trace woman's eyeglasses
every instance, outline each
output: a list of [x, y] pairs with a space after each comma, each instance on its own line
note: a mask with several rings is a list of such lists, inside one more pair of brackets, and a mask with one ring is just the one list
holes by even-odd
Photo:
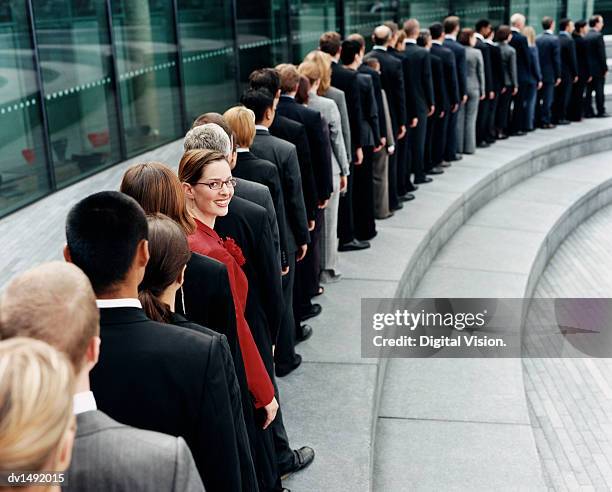
[[224, 181], [218, 180], [207, 182], [197, 182], [196, 184], [206, 185], [212, 190], [220, 190], [225, 184], [229, 188], [234, 188], [237, 184], [237, 180], [234, 178], [230, 178]]

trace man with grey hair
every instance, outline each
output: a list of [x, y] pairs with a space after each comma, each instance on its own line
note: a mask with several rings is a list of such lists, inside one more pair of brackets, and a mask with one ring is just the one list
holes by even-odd
[[510, 126], [510, 134], [520, 136], [525, 135], [527, 128], [527, 113], [524, 109], [531, 70], [531, 60], [527, 38], [522, 34], [522, 30], [525, 26], [525, 15], [516, 13], [511, 16], [511, 23], [512, 37], [508, 44], [516, 50], [516, 55], [518, 86], [517, 94], [513, 98], [514, 106]]
[[72, 263], [51, 262], [36, 267], [13, 278], [0, 297], [0, 339], [27, 337], [46, 342], [67, 356], [72, 364], [76, 378], [74, 401], [74, 412], [78, 423], [70, 467], [66, 473], [66, 483], [61, 488], [66, 491], [89, 490], [140, 490], [200, 491], [204, 489], [190, 451], [183, 438], [122, 425], [97, 409], [96, 399], [90, 388], [90, 372], [96, 364], [100, 353], [99, 314], [93, 289], [87, 276]]
[[223, 129], [218, 125], [214, 123], [207, 123], [195, 127], [188, 131], [184, 139], [183, 147], [185, 151], [199, 149], [203, 149], [216, 150], [224, 154], [230, 161], [233, 149], [230, 139]]

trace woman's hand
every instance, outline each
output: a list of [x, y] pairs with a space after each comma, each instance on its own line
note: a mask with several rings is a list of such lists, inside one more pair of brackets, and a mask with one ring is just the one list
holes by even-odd
[[275, 397], [274, 397], [270, 403], [264, 407], [266, 414], [266, 419], [263, 425], [263, 429], [266, 429], [272, 422], [275, 418], [279, 407], [279, 405]]

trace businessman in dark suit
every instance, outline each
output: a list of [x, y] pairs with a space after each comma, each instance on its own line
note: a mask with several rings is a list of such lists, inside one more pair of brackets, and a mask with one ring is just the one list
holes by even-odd
[[457, 153], [457, 137], [459, 130], [457, 125], [463, 125], [465, 119], [460, 116], [463, 112], [467, 98], [467, 69], [465, 47], [457, 42], [456, 38], [460, 30], [460, 22], [458, 17], [454, 16], [449, 16], [444, 20], [443, 25], [445, 34], [443, 44], [443, 46], [451, 50], [455, 58], [455, 67], [460, 100], [458, 111], [451, 113], [448, 121], [447, 138], [445, 153], [445, 160], [449, 162], [462, 159]]
[[[62, 262], [53, 262], [40, 265], [19, 275], [11, 280], [1, 296], [2, 310], [0, 314], [0, 340], [16, 337], [26, 337], [48, 343], [65, 355], [72, 365], [75, 376], [74, 412], [77, 420], [77, 428], [70, 464], [61, 490], [73, 492], [85, 490], [122, 490], [153, 489], [177, 492], [185, 490], [204, 491], [203, 486], [189, 449], [183, 438], [129, 427], [119, 423], [97, 409], [96, 399], [90, 388], [89, 374], [99, 358], [100, 348], [99, 314], [91, 284], [83, 272], [73, 265]], [[60, 337], [57, 332], [58, 325], [62, 327]], [[236, 407], [240, 413], [239, 400]]]
[[574, 24], [571, 19], [563, 18], [559, 24], [559, 33], [558, 37], [560, 45], [561, 67], [561, 81], [555, 91], [555, 97], [553, 107], [553, 123], [564, 125], [570, 123], [568, 116], [568, 108], [572, 92], [573, 85], [578, 82], [578, 65], [576, 51], [576, 44], [571, 34], [574, 29]]
[[587, 51], [587, 44], [584, 38], [588, 28], [588, 22], [581, 20], [575, 23], [574, 29], [572, 36], [575, 43], [577, 60], [578, 74], [578, 81], [573, 85], [568, 112], [568, 118], [572, 121], [581, 121], [585, 113], [585, 90], [587, 85], [591, 80]]
[[446, 151], [449, 148], [447, 140], [450, 134], [449, 128], [450, 116], [456, 113], [459, 109], [462, 99], [457, 79], [457, 71], [455, 61], [455, 56], [451, 50], [443, 45], [444, 37], [444, 30], [442, 24], [438, 23], [434, 23], [428, 27], [432, 38], [431, 54], [437, 56], [442, 61], [443, 75], [442, 82], [446, 93], [448, 97], [448, 111], [445, 111], [445, 116], [436, 122], [434, 133], [434, 144], [432, 150], [432, 157], [434, 168], [437, 166], [446, 166], [450, 164], [447, 158]]
[[540, 92], [541, 102], [540, 106], [541, 128], [546, 129], [554, 128], [555, 126], [552, 122], [552, 107], [555, 89], [561, 82], [561, 62], [559, 38], [554, 35], [554, 20], [550, 17], [544, 17], [542, 21], [543, 33], [536, 38], [536, 46], [537, 46], [541, 69], [543, 86]]
[[[373, 48], [366, 56], [378, 59], [381, 70], [381, 85], [387, 95], [394, 135], [396, 135], [396, 147], [400, 145], [399, 141], [405, 138], [408, 124], [406, 109], [405, 92], [402, 64], [400, 60], [388, 51], [392, 37], [392, 31], [388, 26], [382, 25], [375, 28], [372, 36]], [[389, 197], [390, 207], [392, 211], [403, 207], [399, 200], [398, 191], [402, 191], [397, 180], [399, 175], [398, 168], [405, 164], [394, 158], [389, 160]], [[414, 200], [414, 195], [408, 193], [404, 196], [404, 200]]]
[[[410, 154], [410, 170], [414, 177], [414, 185], [423, 184], [431, 182], [432, 178], [427, 176], [425, 170], [425, 144], [428, 118], [434, 114], [435, 108], [431, 67], [431, 57], [427, 49], [417, 45], [420, 28], [419, 22], [415, 19], [409, 19], [403, 24], [403, 29], [406, 35], [406, 41], [403, 62], [403, 72], [405, 84], [408, 119], [412, 123], [407, 135]], [[416, 118], [416, 125], [412, 125]]]
[[595, 97], [597, 113], [597, 117], [607, 117], [605, 106], [604, 88], [606, 76], [608, 71], [605, 47], [605, 43], [601, 32], [604, 26], [603, 16], [599, 15], [593, 15], [589, 20], [589, 25], [590, 29], [584, 38], [586, 43], [591, 80], [587, 85], [586, 102], [586, 117], [593, 117], [592, 98], [592, 93], [595, 92]]
[[490, 51], [491, 66], [492, 86], [494, 93], [494, 97], [491, 101], [491, 106], [485, 126], [486, 137], [488, 143], [492, 143], [496, 141], [497, 137], [496, 120], [496, 116], [498, 109], [498, 105], [502, 91], [505, 90], [504, 72], [501, 49], [493, 41], [494, 32], [491, 28], [484, 40], [489, 47]]
[[487, 147], [495, 141], [489, 134], [488, 130], [491, 112], [494, 111], [494, 101], [496, 94], [494, 87], [493, 72], [491, 55], [492, 49], [486, 40], [492, 30], [490, 21], [486, 19], [481, 19], [475, 24], [476, 49], [480, 50], [483, 58], [485, 79], [485, 97], [479, 103], [476, 128], [477, 147]]
[[138, 301], [138, 289], [149, 257], [147, 242], [148, 228], [145, 214], [135, 200], [119, 192], [100, 192], [86, 198], [75, 205], [68, 215], [66, 226], [67, 245], [65, 251], [66, 258], [81, 268], [89, 278], [98, 299], [103, 350], [98, 364], [91, 374], [92, 388], [101, 410], [129, 425], [183, 437], [189, 445], [207, 490], [244, 490], [245, 485], [256, 491], [256, 481], [240, 463], [226, 382], [221, 376], [223, 372], [223, 357], [203, 334], [191, 330], [154, 322], [147, 318]]
[[521, 136], [526, 135], [527, 126], [527, 113], [525, 109], [525, 105], [528, 86], [530, 82], [531, 66], [531, 62], [527, 38], [521, 32], [525, 25], [525, 16], [519, 13], [515, 13], [510, 17], [511, 24], [512, 36], [509, 43], [516, 51], [516, 57], [518, 81], [518, 88], [513, 98], [514, 107], [511, 118], [510, 125], [510, 135]]

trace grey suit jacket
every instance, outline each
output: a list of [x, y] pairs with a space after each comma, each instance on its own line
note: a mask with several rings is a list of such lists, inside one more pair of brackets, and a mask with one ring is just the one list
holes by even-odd
[[188, 446], [182, 438], [126, 426], [115, 421], [102, 412], [98, 410], [77, 414], [77, 431], [72, 454], [72, 460], [62, 487], [63, 492], [101, 491], [110, 492], [166, 491], [179, 492], [196, 492], [205, 491]]
[[337, 175], [339, 174], [344, 175], [348, 174], [349, 166], [349, 161], [347, 157], [347, 152], [342, 131], [342, 126], [341, 117], [336, 103], [332, 100], [319, 96], [315, 93], [311, 92], [309, 95], [308, 107], [319, 111], [329, 126], [329, 131], [332, 150], [332, 174]]
[[236, 177], [237, 185], [234, 191], [236, 196], [247, 200], [265, 208], [267, 213], [268, 219], [272, 233], [275, 249], [280, 263], [280, 241], [278, 221], [271, 195], [268, 187], [262, 184]]
[[509, 86], [518, 87], [517, 61], [516, 56], [516, 50], [506, 42], [498, 43], [502, 57], [502, 61], [504, 76], [504, 82], [505, 86]]
[[466, 56], [467, 74], [466, 81], [468, 93], [478, 93], [479, 98], [485, 94], [485, 85], [484, 62], [482, 54], [480, 50], [470, 47], [466, 47]]
[[[352, 158], [351, 151], [351, 142], [350, 125], [346, 100], [344, 92], [336, 87], [330, 86], [323, 97], [331, 99], [336, 103], [340, 114], [342, 131], [347, 157], [347, 161], [350, 162]], [[349, 174], [348, 168], [345, 174]]]

